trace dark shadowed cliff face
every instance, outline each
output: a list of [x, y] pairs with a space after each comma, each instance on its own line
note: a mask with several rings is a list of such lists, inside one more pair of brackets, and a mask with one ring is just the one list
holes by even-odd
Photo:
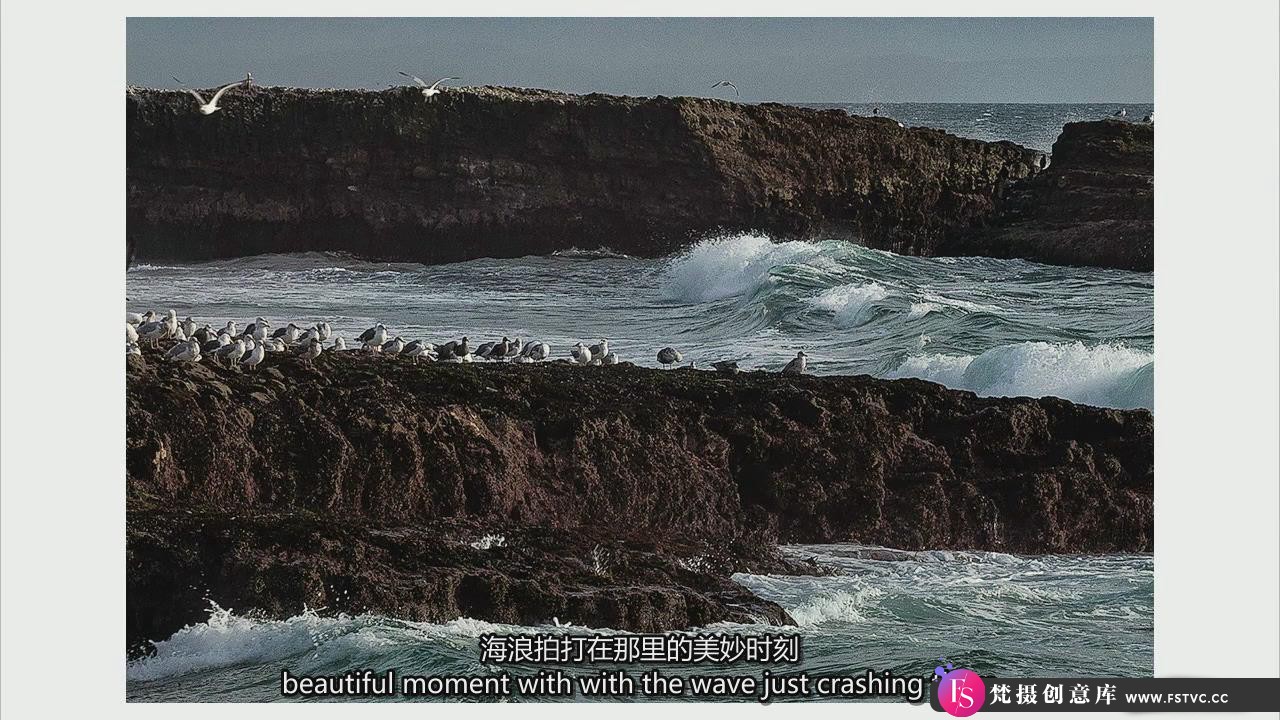
[[[130, 358], [127, 384], [130, 638], [154, 638], [200, 616], [206, 594], [220, 602], [279, 614], [300, 611], [303, 603], [434, 620], [463, 614], [502, 621], [541, 622], [552, 614], [599, 626], [650, 630], [753, 617], [786, 623], [786, 613], [729, 582], [733, 570], [796, 572], [772, 550], [774, 541], [851, 541], [907, 548], [987, 549], [1014, 552], [1150, 551], [1152, 540], [1152, 418], [1150, 412], [1095, 409], [1054, 399], [985, 399], [922, 381], [651, 370], [633, 367], [414, 364], [402, 358], [327, 352], [311, 366], [287, 357], [255, 373]], [[511, 545], [483, 553], [469, 544], [486, 534], [502, 534]]]
[[1153, 124], [1114, 120], [1068, 123], [1053, 148], [1053, 161], [1046, 171], [1013, 185], [1004, 196], [989, 231], [957, 236], [942, 248], [943, 253], [1032, 258], [1055, 264], [1094, 265], [1146, 271], [1153, 270], [1154, 240]]
[[700, 236], [758, 230], [779, 238], [824, 235], [906, 254], [932, 255], [945, 238], [971, 230], [991, 216], [998, 189], [1032, 173], [1038, 154], [1016, 145], [961, 139], [933, 129], [901, 129], [891, 120], [770, 104], [746, 105], [696, 98], [637, 98], [492, 88], [452, 90], [427, 101], [411, 87], [380, 91], [255, 88], [226, 94], [220, 113], [202, 117], [186, 93], [133, 88], [127, 96], [128, 233], [135, 258], [198, 260], [274, 252], [347, 251], [369, 258], [433, 263], [606, 247], [635, 256], [667, 254]]

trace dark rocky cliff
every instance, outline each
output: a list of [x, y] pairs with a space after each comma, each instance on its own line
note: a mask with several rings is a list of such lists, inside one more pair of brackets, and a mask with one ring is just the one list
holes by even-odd
[[1053, 147], [1053, 161], [1046, 171], [1012, 185], [1004, 195], [987, 231], [954, 236], [940, 250], [944, 253], [1028, 258], [1056, 264], [1096, 265], [1151, 272], [1154, 259], [1154, 124], [1104, 120], [1067, 124]]
[[[922, 381], [648, 369], [543, 365], [416, 365], [402, 358], [328, 352], [311, 365], [287, 357], [255, 374], [131, 357], [127, 377], [128, 567], [129, 636], [132, 642], [160, 637], [202, 616], [207, 600], [282, 616], [320, 605], [335, 611], [377, 611], [411, 619], [440, 620], [463, 615], [510, 622], [543, 622], [553, 615], [576, 623], [646, 630], [750, 619], [788, 623], [787, 613], [730, 582], [732, 571], [809, 573], [776, 554], [776, 541], [851, 541], [907, 548], [987, 549], [1014, 552], [1150, 551], [1152, 544], [1152, 414], [1092, 408], [1056, 399], [985, 399]], [[503, 547], [471, 547], [483, 535], [503, 535]]]
[[199, 260], [273, 252], [348, 251], [368, 258], [438, 263], [488, 256], [504, 257], [603, 247], [641, 256], [665, 255], [702, 236], [758, 230], [779, 239], [826, 235], [904, 254], [933, 255], [947, 239], [967, 234], [993, 217], [997, 195], [1010, 183], [1033, 174], [1039, 154], [1008, 142], [986, 143], [923, 128], [900, 129], [895, 121], [773, 104], [748, 105], [698, 98], [638, 98], [499, 88], [454, 89], [428, 101], [412, 88], [373, 91], [258, 88], [226, 94], [222, 111], [206, 118], [195, 111], [191, 97], [181, 92], [132, 88], [127, 96], [128, 237], [136, 259]]

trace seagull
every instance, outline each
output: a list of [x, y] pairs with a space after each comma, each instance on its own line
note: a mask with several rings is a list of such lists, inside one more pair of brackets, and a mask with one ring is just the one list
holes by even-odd
[[141, 341], [147, 341], [153, 347], [157, 347], [160, 340], [166, 337], [169, 333], [168, 325], [163, 321], [152, 321], [142, 323], [136, 330], [138, 336]]
[[1127, 108], [1123, 108], [1113, 114], [1114, 117], [1123, 118], [1127, 118]]
[[298, 340], [301, 329], [295, 324], [290, 322], [287, 326], [276, 330], [272, 335], [273, 338], [282, 338], [286, 344], [292, 344]]
[[404, 349], [405, 345], [404, 341], [397, 335], [395, 338], [383, 344], [380, 351], [387, 354], [399, 354]]
[[461, 362], [463, 357], [469, 356], [471, 352], [468, 343], [468, 338], [464, 336], [461, 340], [448, 342], [438, 348], [439, 354], [442, 360], [451, 357], [460, 358], [457, 361]]
[[323, 342], [328, 340], [332, 334], [331, 328], [327, 321], [322, 321], [316, 325], [318, 333], [318, 338]]
[[321, 354], [323, 349], [319, 340], [317, 339], [312, 339], [300, 353], [301, 358], [309, 362], [313, 361]]
[[126, 355], [137, 355], [141, 356], [141, 352], [140, 348], [138, 344], [133, 342], [126, 342]]
[[[145, 321], [149, 321], [151, 319], [141, 314], [130, 312], [126, 312], [126, 323], [136, 326], [141, 324]], [[154, 314], [149, 311], [148, 310], [148, 315]]]
[[509, 346], [505, 356], [509, 358], [517, 357], [522, 355], [524, 346], [520, 338], [516, 338], [509, 343]]
[[722, 80], [711, 86], [712, 89], [724, 86], [733, 88], [735, 92], [735, 96], [741, 97], [737, 86], [732, 82], [728, 80]]
[[381, 345], [387, 341], [387, 330], [383, 324], [379, 323], [368, 329], [357, 338], [358, 342], [364, 343], [366, 350], [372, 346], [376, 346], [380, 349]]
[[419, 78], [400, 71], [399, 74], [412, 79], [417, 85], [423, 88], [422, 93], [425, 99], [430, 99], [435, 95], [443, 92], [439, 87], [444, 81], [456, 81], [461, 79], [456, 77], [444, 77], [429, 86], [426, 82]]
[[194, 332], [196, 328], [194, 320], [189, 316], [179, 324], [179, 326], [185, 336], [190, 337]]
[[659, 351], [657, 355], [658, 362], [664, 366], [668, 367], [674, 364], [682, 361], [683, 357], [681, 353], [673, 348], [667, 347]]
[[736, 361], [719, 361], [712, 363], [712, 367], [717, 371], [726, 373], [735, 374], [739, 372], [739, 368]]
[[589, 347], [592, 359], [602, 358], [609, 353], [608, 343], [608, 339], [601, 339], [600, 342]]
[[610, 366], [618, 364], [619, 360], [619, 357], [616, 352], [611, 352], [600, 358], [600, 365]]
[[268, 338], [263, 341], [263, 343], [267, 352], [284, 352], [287, 348], [283, 341], [278, 338]]
[[251, 338], [247, 341], [250, 343], [248, 356], [241, 360], [241, 365], [246, 366], [251, 369], [255, 368], [264, 359], [265, 353], [265, 346]]
[[237, 328], [238, 327], [235, 321], [228, 321], [226, 325], [219, 333], [224, 333], [233, 338], [238, 335]]
[[197, 339], [203, 344], [215, 339], [210, 328], [207, 324], [202, 327], [195, 330], [190, 337]]
[[477, 357], [488, 359], [493, 349], [497, 344], [492, 342], [486, 342], [477, 347], [474, 353]]
[[781, 372], [784, 374], [803, 374], [807, 368], [807, 356], [805, 352], [800, 351], [795, 358], [788, 363]]
[[585, 365], [590, 364], [592, 357], [591, 351], [583, 343], [579, 342], [569, 350], [569, 354], [578, 364]]
[[346, 351], [346, 344], [344, 339], [342, 336], [338, 336], [334, 341], [332, 348], [335, 351]]
[[216, 112], [221, 109], [217, 104], [222, 95], [232, 88], [237, 87], [251, 81], [251, 76], [244, 80], [226, 85], [217, 90], [210, 100], [207, 103], [201, 95], [193, 89], [185, 88], [185, 83], [175, 77], [173, 79], [181, 85], [184, 85], [184, 89], [195, 98], [200, 105], [199, 108], [200, 113], [207, 116]]
[[401, 354], [407, 357], [413, 358], [417, 362], [420, 357], [428, 355], [434, 347], [430, 344], [419, 340], [415, 340], [404, 346]]
[[525, 347], [530, 348], [527, 357], [535, 361], [541, 361], [546, 359], [550, 354], [550, 347], [547, 343], [541, 342], [533, 343]]
[[126, 322], [126, 342], [137, 344], [139, 337], [137, 330], [133, 324]]
[[166, 359], [172, 361], [184, 361], [195, 362], [199, 360], [201, 356], [199, 342], [194, 340], [181, 342], [173, 346], [166, 355]]
[[245, 353], [246, 347], [243, 339], [239, 339], [231, 343], [222, 346], [213, 352], [212, 356], [216, 362], [226, 359], [228, 367], [236, 365]]
[[260, 343], [266, 339], [266, 333], [270, 324], [264, 317], [257, 317], [254, 323], [251, 323], [245, 330], [245, 335], [251, 337], [256, 341]]
[[510, 349], [510, 339], [504, 336], [501, 342], [495, 343], [490, 351], [489, 355], [491, 359], [505, 359]]

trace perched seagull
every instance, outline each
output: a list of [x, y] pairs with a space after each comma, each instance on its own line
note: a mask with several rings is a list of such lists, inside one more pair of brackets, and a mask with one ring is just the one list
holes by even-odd
[[180, 324], [174, 333], [173, 333], [171, 337], [176, 340], [180, 342], [185, 342], [188, 338], [187, 334], [184, 331]]
[[591, 359], [600, 359], [609, 354], [608, 339], [601, 339], [600, 342], [589, 347], [590, 355]]
[[657, 359], [659, 363], [666, 367], [682, 361], [683, 357], [679, 351], [670, 347], [666, 347], [659, 351], [657, 355]]
[[313, 326], [308, 328], [299, 335], [295, 342], [298, 344], [303, 344], [308, 343], [312, 338], [324, 340], [321, 339], [318, 326]]
[[736, 361], [719, 361], [712, 363], [712, 367], [719, 372], [734, 374], [739, 373], [739, 368]]
[[220, 334], [224, 333], [233, 338], [238, 335], [237, 329], [238, 327], [235, 321], [228, 321], [225, 327], [220, 332]]
[[210, 100], [207, 103], [202, 96], [194, 90], [186, 87], [184, 83], [176, 77], [172, 78], [177, 82], [200, 103], [199, 110], [202, 114], [207, 116], [216, 112], [221, 109], [217, 104], [222, 95], [232, 88], [237, 87], [251, 81], [251, 76], [244, 80], [226, 85], [217, 90]]
[[241, 360], [240, 364], [247, 367], [252, 370], [265, 358], [265, 346], [252, 338], [248, 338], [249, 348], [249, 352], [247, 356]]
[[198, 341], [190, 340], [189, 341], [181, 342], [173, 346], [166, 355], [166, 359], [172, 361], [179, 361], [198, 362], [201, 356], [201, 349]]
[[368, 329], [357, 338], [358, 342], [364, 343], [365, 349], [370, 349], [371, 346], [375, 346], [380, 349], [387, 339], [387, 330], [383, 324], [379, 323]]
[[276, 330], [272, 335], [273, 338], [282, 338], [286, 344], [292, 344], [298, 340], [302, 329], [290, 321], [287, 326]]
[[138, 336], [140, 341], [146, 341], [153, 347], [157, 347], [160, 340], [168, 336], [169, 332], [169, 326], [163, 321], [152, 321], [142, 323], [136, 330]]
[[335, 351], [346, 351], [346, 344], [344, 339], [342, 336], [338, 336], [334, 341], [332, 349]]
[[126, 342], [137, 344], [139, 337], [137, 330], [133, 324], [126, 322]]
[[264, 317], [257, 317], [254, 323], [252, 323], [245, 329], [245, 335], [251, 337], [256, 341], [260, 343], [266, 339], [266, 334], [270, 324]]
[[724, 86], [733, 88], [735, 92], [735, 96], [740, 97], [740, 94], [737, 86], [732, 82], [728, 80], [721, 80], [710, 87], [713, 89]]
[[490, 355], [497, 343], [491, 342], [483, 343], [475, 349], [474, 354], [483, 359], [489, 359]]
[[586, 365], [590, 364], [592, 357], [591, 351], [583, 343], [579, 342], [568, 352], [577, 364]]
[[225, 360], [228, 367], [234, 366], [245, 353], [245, 344], [243, 339], [239, 339], [235, 341], [222, 346], [212, 352], [212, 356], [217, 364]]
[[126, 355], [141, 355], [141, 351], [139, 345], [133, 342], [126, 342]]
[[443, 91], [439, 87], [444, 81], [456, 81], [460, 79], [456, 77], [445, 77], [438, 80], [434, 83], [430, 85], [418, 77], [400, 71], [399, 74], [412, 79], [417, 85], [423, 88], [422, 93], [425, 99], [429, 99]]
[[453, 357], [460, 358], [457, 361], [461, 362], [463, 357], [470, 357], [471, 351], [468, 342], [468, 338], [465, 336], [458, 341], [450, 341], [437, 348], [441, 361]]
[[287, 348], [283, 340], [276, 338], [268, 338], [263, 341], [267, 352], [285, 352]]
[[211, 331], [210, 326], [206, 324], [202, 327], [198, 329], [190, 336], [198, 340], [203, 344], [215, 339]]
[[387, 354], [398, 354], [405, 348], [405, 343], [398, 335], [395, 338], [383, 344], [380, 351]]
[[1114, 117], [1125, 118], [1127, 117], [1127, 108], [1122, 108], [1113, 115]]
[[332, 333], [330, 325], [325, 320], [316, 325], [318, 333], [318, 337], [322, 342], [326, 341], [331, 337]]
[[523, 344], [520, 338], [516, 338], [510, 342], [506, 355], [507, 358], [514, 358], [522, 355], [523, 351]]
[[526, 347], [530, 347], [527, 357], [535, 361], [541, 361], [547, 359], [550, 355], [550, 347], [547, 343], [541, 342], [533, 343]]
[[186, 337], [191, 337], [196, 329], [195, 321], [189, 316], [178, 325]]
[[616, 352], [610, 352], [602, 357], [600, 360], [600, 364], [607, 366], [615, 365], [619, 363], [619, 358]]
[[[141, 324], [145, 321], [149, 321], [150, 319], [141, 314], [129, 312], [126, 312], [126, 323], [136, 326]], [[147, 314], [151, 314], [149, 310]]]
[[781, 372], [784, 374], [803, 374], [807, 368], [807, 356], [805, 352], [800, 351], [795, 358], [788, 363]]
[[510, 341], [505, 335], [501, 342], [495, 343], [490, 351], [489, 355], [491, 359], [500, 360], [505, 359], [510, 349]]
[[433, 345], [419, 340], [415, 340], [404, 346], [401, 352], [402, 355], [413, 358], [416, 363], [420, 357], [426, 356], [430, 359], [429, 353], [434, 349]]
[[311, 362], [321, 354], [323, 349], [319, 340], [317, 339], [312, 339], [300, 353], [301, 359]]

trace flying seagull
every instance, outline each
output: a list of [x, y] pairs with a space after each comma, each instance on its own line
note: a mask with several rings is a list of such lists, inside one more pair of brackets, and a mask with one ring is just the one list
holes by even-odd
[[444, 81], [456, 81], [461, 79], [456, 77], [444, 77], [429, 85], [421, 79], [399, 70], [400, 75], [410, 78], [422, 89], [423, 97], [429, 99], [443, 91], [439, 87]]
[[232, 88], [240, 86], [250, 81], [249, 79], [238, 81], [224, 86], [217, 90], [210, 100], [207, 103], [202, 96], [196, 91], [185, 87], [185, 83], [175, 77], [172, 78], [177, 82], [200, 103], [199, 110], [203, 115], [210, 115], [221, 109], [217, 104], [222, 95]]
[[713, 89], [718, 87], [725, 86], [733, 88], [735, 92], [735, 97], [740, 97], [740, 93], [737, 86], [732, 82], [728, 80], [721, 80], [710, 87]]

